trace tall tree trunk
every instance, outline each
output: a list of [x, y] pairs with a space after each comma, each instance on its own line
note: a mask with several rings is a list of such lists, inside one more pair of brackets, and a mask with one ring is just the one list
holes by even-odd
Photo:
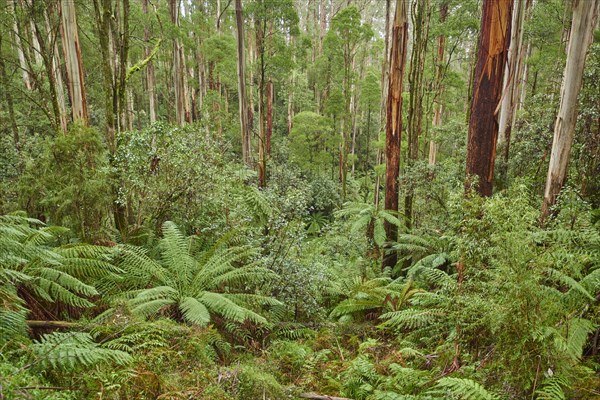
[[[381, 77], [381, 95], [380, 118], [380, 129], [384, 126], [386, 118], [387, 100], [388, 95], [389, 53], [390, 21], [390, 16], [391, 0], [386, 0], [385, 30], [384, 49]], [[374, 205], [376, 209], [379, 207], [381, 179], [381, 176], [377, 173], [374, 191]], [[376, 158], [376, 165], [381, 164], [383, 156], [383, 151], [378, 148]]]
[[477, 192], [482, 196], [491, 196], [493, 187], [494, 165], [496, 154], [496, 144], [498, 131], [497, 112], [502, 92], [502, 82], [510, 41], [510, 23], [512, 15], [512, 0], [484, 0], [476, 66], [473, 83], [473, 92], [469, 123], [466, 170], [467, 176], [465, 188], [468, 193], [471, 189], [472, 179], [478, 176]]
[[6, 72], [5, 59], [3, 48], [3, 38], [0, 34], [0, 81], [5, 91], [4, 99], [6, 99], [8, 111], [9, 121], [12, 133], [14, 146], [19, 154], [21, 153], [21, 148], [20, 137], [17, 123], [14, 108], [14, 103], [12, 95], [12, 90], [10, 87], [10, 80]]
[[575, 0], [573, 4], [573, 19], [568, 47], [567, 60], [562, 81], [560, 104], [554, 130], [554, 135], [541, 215], [542, 224], [550, 214], [552, 207], [566, 180], [571, 149], [577, 117], [577, 98], [581, 88], [586, 55], [588, 49], [593, 39], [593, 33], [596, 22], [600, 0]]
[[22, 43], [22, 34], [21, 34], [18, 22], [18, 17], [16, 7], [14, 0], [7, 0], [8, 3], [13, 15], [14, 19], [13, 27], [14, 41], [17, 52], [22, 76], [24, 84], [27, 90], [32, 90], [33, 86], [31, 80], [28, 65]]
[[273, 112], [274, 92], [274, 88], [271, 76], [269, 77], [266, 88], [267, 92], [267, 119], [266, 124], [267, 122], [266, 131], [266, 152], [268, 157], [270, 157], [271, 151], [271, 145], [273, 130]]
[[[175, 99], [176, 124], [183, 125], [191, 121], [191, 114], [189, 100], [187, 93], [186, 80], [185, 54], [183, 45], [178, 38], [173, 38], [173, 83]], [[171, 21], [175, 26], [179, 27], [179, 14], [180, 0], [169, 0], [169, 8]]]
[[60, 126], [63, 132], [67, 133], [68, 121], [68, 116], [67, 112], [63, 78], [61, 73], [59, 56], [58, 43], [56, 31], [52, 27], [50, 23], [49, 13], [48, 9], [44, 11], [44, 15], [46, 31], [49, 37], [49, 41], [52, 53], [51, 56], [51, 71], [55, 84], [56, 99], [59, 109], [59, 114]]
[[[156, 94], [156, 89], [155, 70], [153, 61], [150, 59], [147, 64], [145, 73], [148, 96], [149, 116], [150, 123], [152, 124], [157, 121]], [[150, 36], [150, 28], [147, 22], [144, 28], [144, 58], [149, 59], [151, 52], [151, 47], [149, 46]], [[142, 0], [142, 5], [144, 14], [148, 19], [148, 0]]]
[[[408, 147], [407, 168], [412, 167], [418, 159], [419, 154], [419, 137], [422, 132], [423, 102], [425, 95], [425, 88], [423, 79], [429, 32], [429, 24], [431, 11], [428, 0], [414, 0], [412, 4], [412, 18], [414, 35], [410, 67], [408, 76], [410, 88], [408, 118]], [[414, 193], [413, 188], [409, 186], [406, 189], [404, 213], [406, 226], [410, 229], [412, 226], [413, 202]]]
[[241, 0], [236, 0], [235, 6], [237, 34], [237, 53], [238, 89], [239, 111], [240, 124], [242, 144], [242, 158], [245, 165], [249, 166], [251, 165], [250, 154], [250, 131], [248, 123], [248, 109], [246, 91], [245, 71], [244, 50], [244, 38], [243, 23], [242, 4]]
[[255, 21], [256, 37], [256, 46], [257, 58], [259, 63], [258, 80], [258, 108], [259, 120], [258, 159], [259, 187], [264, 188], [266, 185], [266, 165], [267, 161], [266, 154], [266, 138], [264, 101], [265, 87], [265, 75], [266, 69], [265, 60], [264, 33], [266, 29], [266, 21], [264, 18], [260, 18]]
[[504, 89], [502, 97], [499, 119], [499, 127], [497, 148], [502, 152], [502, 163], [500, 175], [505, 179], [507, 171], [511, 134], [514, 125], [519, 92], [520, 76], [518, 75], [521, 70], [521, 64], [523, 61], [523, 41], [525, 9], [525, 0], [515, 0], [515, 8], [512, 19], [511, 40], [508, 55], [508, 60], [504, 75]]
[[61, 18], [62, 22], [61, 29], [63, 49], [67, 73], [67, 84], [70, 96], [73, 122], [80, 123], [87, 126], [88, 121], [88, 117], [84, 79], [84, 73], [78, 31], [75, 6], [74, 1], [68, 0], [61, 0]]
[[[434, 132], [441, 127], [442, 123], [443, 107], [442, 98], [444, 90], [443, 81], [444, 62], [445, 42], [446, 39], [444, 34], [440, 34], [438, 37], [438, 42], [434, 88], [435, 92], [433, 102], [434, 100], [434, 112], [432, 124], [434, 128]], [[438, 145], [435, 137], [431, 137], [429, 145], [429, 152], [428, 163], [431, 167], [436, 164], [437, 158]], [[440, 5], [440, 16], [439, 20], [442, 25], [446, 20], [448, 12], [448, 3], [445, 2]]]
[[[400, 157], [400, 147], [402, 127], [402, 83], [407, 51], [408, 25], [406, 2], [402, 0], [397, 0], [395, 15], [392, 31], [392, 39], [391, 43], [389, 77], [387, 108], [386, 141], [386, 171], [385, 210], [398, 211], [398, 205], [399, 189], [398, 184]], [[386, 220], [385, 225], [386, 236], [388, 241], [397, 241], [397, 227]], [[397, 255], [393, 253], [384, 257], [383, 267], [393, 267], [397, 261]]]

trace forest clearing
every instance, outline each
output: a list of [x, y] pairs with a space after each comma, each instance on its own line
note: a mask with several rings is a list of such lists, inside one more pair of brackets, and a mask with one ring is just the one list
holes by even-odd
[[19, 399], [383, 400], [600, 399], [600, 0], [0, 0], [0, 400]]

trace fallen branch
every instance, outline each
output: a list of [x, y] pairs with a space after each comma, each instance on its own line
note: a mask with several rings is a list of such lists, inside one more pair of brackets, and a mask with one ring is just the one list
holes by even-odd
[[54, 321], [32, 320], [27, 320], [26, 323], [31, 328], [48, 328], [53, 329], [62, 328], [66, 329], [75, 327], [79, 324], [73, 322], [61, 321]]
[[16, 389], [19, 390], [25, 391], [34, 390], [48, 390], [67, 391], [76, 391], [81, 390], [80, 388], [60, 387], [40, 386], [27, 386], [25, 387], [20, 387]]
[[353, 399], [341, 397], [330, 396], [326, 395], [321, 395], [313, 392], [309, 392], [307, 393], [303, 393], [298, 396], [301, 398], [316, 400], [353, 400]]

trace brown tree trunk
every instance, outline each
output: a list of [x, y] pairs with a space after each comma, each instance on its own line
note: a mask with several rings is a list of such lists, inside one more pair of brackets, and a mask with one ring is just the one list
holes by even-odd
[[271, 145], [273, 129], [273, 110], [274, 92], [273, 83], [270, 77], [267, 83], [267, 119], [266, 124], [267, 122], [266, 131], [266, 151], [268, 157], [271, 153]]
[[255, 21], [256, 37], [256, 46], [257, 58], [259, 63], [258, 80], [258, 122], [259, 126], [258, 153], [258, 163], [259, 185], [260, 189], [266, 187], [266, 164], [267, 160], [266, 155], [266, 135], [264, 102], [265, 86], [265, 74], [266, 70], [265, 61], [264, 34], [266, 27], [266, 21], [263, 19], [258, 19]]
[[248, 123], [248, 110], [246, 90], [245, 70], [244, 49], [244, 38], [243, 23], [242, 4], [241, 0], [236, 0], [235, 5], [237, 36], [237, 53], [238, 89], [239, 111], [240, 124], [242, 144], [242, 160], [246, 166], [251, 166], [250, 153], [250, 131]]
[[[385, 31], [385, 37], [384, 41], [385, 45], [382, 65], [381, 80], [381, 95], [380, 118], [380, 127], [383, 127], [385, 123], [386, 115], [388, 91], [389, 56], [390, 18], [391, 0], [386, 0]], [[379, 207], [380, 197], [381, 176], [377, 173], [374, 191], [374, 205], [376, 209]], [[378, 148], [376, 158], [376, 165], [380, 165], [383, 157], [383, 151]]]
[[[389, 82], [388, 89], [386, 135], [386, 161], [385, 210], [398, 211], [398, 205], [399, 189], [398, 185], [400, 154], [400, 147], [402, 127], [402, 82], [406, 58], [407, 49], [408, 27], [406, 4], [405, 0], [397, 0], [395, 15], [392, 31], [392, 35], [390, 55]], [[388, 241], [397, 241], [397, 227], [386, 220], [385, 228]], [[397, 255], [393, 253], [385, 257], [383, 261], [383, 267], [393, 267], [397, 261]]]
[[554, 130], [554, 135], [541, 215], [542, 224], [550, 214], [551, 209], [567, 178], [568, 165], [577, 117], [577, 98], [581, 88], [587, 51], [593, 39], [593, 33], [596, 22], [600, 0], [575, 0], [573, 4], [573, 19], [568, 47], [567, 60], [562, 81], [560, 104]]
[[497, 112], [502, 92], [502, 82], [510, 41], [510, 25], [512, 14], [512, 0], [484, 0], [477, 59], [473, 83], [473, 94], [469, 122], [466, 170], [467, 176], [465, 187], [466, 191], [470, 193], [473, 178], [478, 177], [477, 192], [482, 196], [491, 196], [493, 187], [494, 165], [496, 154], [496, 145], [498, 129]]
[[62, 22], [61, 29], [63, 49], [67, 73], [67, 84], [70, 95], [73, 121], [85, 125], [88, 123], [88, 117], [84, 79], [84, 74], [77, 24], [75, 5], [74, 1], [66, 0], [61, 0], [61, 18]]
[[[442, 123], [443, 107], [442, 98], [444, 90], [443, 83], [444, 58], [445, 46], [445, 35], [441, 33], [438, 37], [438, 43], [435, 76], [435, 81], [434, 88], [435, 92], [434, 97], [434, 113], [432, 122], [434, 129], [441, 127]], [[436, 138], [432, 137], [429, 144], [429, 152], [428, 163], [431, 167], [436, 164], [437, 158], [438, 145], [436, 142]], [[440, 16], [439, 21], [443, 24], [446, 20], [448, 12], [448, 3], [444, 3], [440, 5]]]
[[[418, 159], [419, 154], [419, 137], [422, 132], [423, 100], [425, 96], [425, 87], [423, 81], [428, 38], [429, 33], [430, 7], [428, 0], [414, 0], [412, 4], [412, 11], [411, 15], [413, 23], [413, 30], [414, 34], [410, 67], [408, 77], [410, 88], [409, 99], [408, 122], [407, 130], [408, 136], [408, 148], [407, 167], [409, 168], [415, 164]], [[413, 203], [413, 199], [414, 195], [413, 188], [409, 186], [405, 188], [406, 194], [404, 212], [406, 226], [410, 229], [412, 225]]]

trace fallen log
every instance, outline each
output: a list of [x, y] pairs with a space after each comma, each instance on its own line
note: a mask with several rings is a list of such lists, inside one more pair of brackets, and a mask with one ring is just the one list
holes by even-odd
[[321, 395], [313, 392], [309, 392], [307, 393], [303, 393], [299, 395], [299, 397], [307, 399], [316, 400], [353, 400], [353, 399], [342, 397], [338, 397], [326, 395]]
[[61, 321], [55, 321], [33, 320], [27, 320], [26, 322], [29, 328], [35, 328], [58, 329], [60, 328], [67, 329], [76, 327], [78, 324], [73, 322]]

